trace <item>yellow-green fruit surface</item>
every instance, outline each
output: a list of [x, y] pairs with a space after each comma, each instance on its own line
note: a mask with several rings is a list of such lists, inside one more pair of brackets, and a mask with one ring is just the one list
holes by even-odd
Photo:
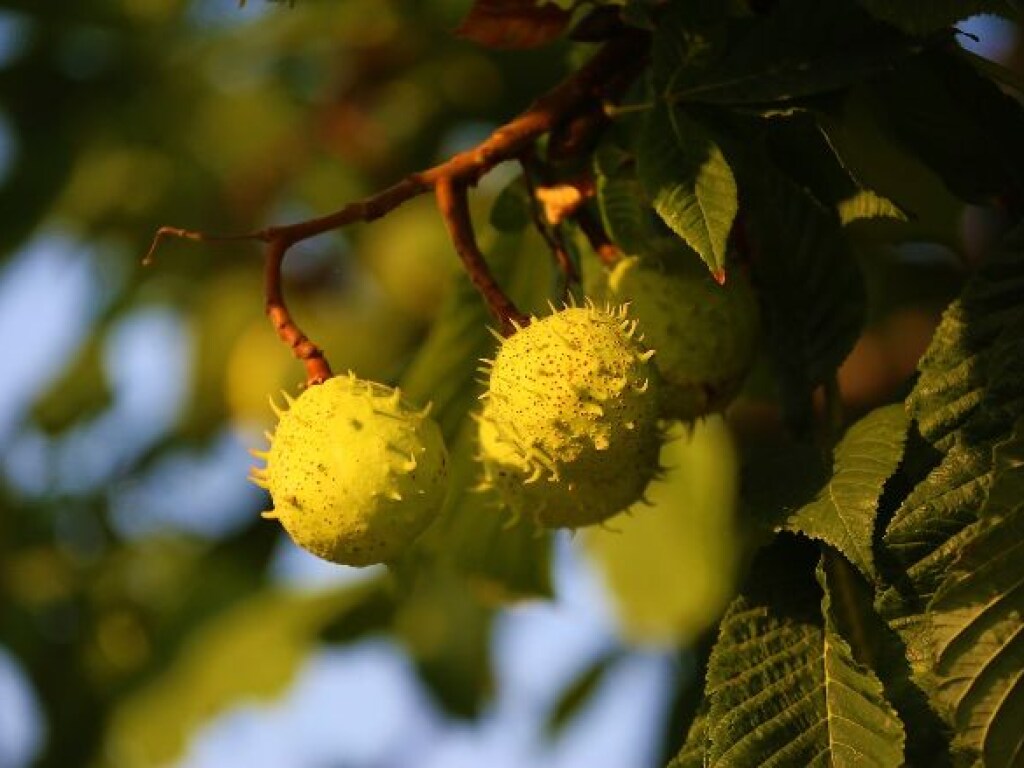
[[435, 517], [445, 498], [448, 473], [447, 455], [440, 430], [433, 420], [401, 399], [398, 390], [352, 377], [338, 376], [307, 389], [282, 412], [266, 458], [266, 468], [253, 470], [253, 480], [269, 489], [275, 508], [264, 516], [278, 519], [297, 545], [331, 562], [357, 566], [387, 562], [402, 554]]
[[624, 310], [612, 312], [588, 307], [564, 309], [519, 330], [503, 342], [492, 365], [484, 407], [479, 420], [479, 440], [486, 484], [493, 485], [510, 509], [546, 527], [578, 527], [601, 522], [638, 501], [657, 470], [662, 433], [658, 421], [658, 376], [650, 360], [652, 352], [639, 341], [635, 320], [627, 319]]
[[647, 339], [658, 351], [655, 362], [662, 377], [662, 414], [665, 418], [688, 420], [722, 409], [729, 404], [739, 391], [755, 358], [760, 328], [758, 305], [751, 286], [738, 270], [731, 271], [725, 284], [720, 286], [694, 255], [691, 263], [683, 260], [690, 255], [683, 253], [671, 261], [671, 267], [664, 267], [633, 257], [623, 258], [608, 275], [607, 294], [611, 301], [629, 303], [630, 311], [640, 322]]

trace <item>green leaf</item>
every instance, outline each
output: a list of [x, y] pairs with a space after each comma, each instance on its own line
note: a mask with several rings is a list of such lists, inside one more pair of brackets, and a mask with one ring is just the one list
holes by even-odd
[[872, 548], [878, 501], [885, 483], [895, 470], [901, 459], [909, 420], [901, 403], [876, 409], [853, 425], [834, 450], [833, 474], [814, 500], [800, 508], [785, 521], [785, 528], [829, 543], [845, 555], [868, 578], [874, 580], [876, 573]]
[[897, 204], [875, 191], [865, 188], [846, 165], [819, 121], [819, 116], [803, 111], [776, 117], [768, 122], [764, 137], [773, 162], [789, 176], [803, 186], [824, 206], [836, 210], [843, 225], [865, 218], [890, 218], [906, 221], [908, 216]]
[[[1024, 347], [1020, 339], [1024, 326], [1024, 309], [1020, 299], [1024, 276], [1024, 229], [1012, 232], [965, 287], [959, 299], [949, 307], [919, 367], [921, 374], [906, 404], [939, 457], [933, 469], [913, 488], [891, 520], [882, 541], [883, 575], [887, 583], [875, 600], [880, 612], [903, 638], [918, 682], [955, 730], [954, 746], [961, 764], [980, 758], [987, 765], [1019, 765], [1019, 725], [1024, 699], [1019, 683], [1024, 676], [1019, 626], [1024, 582], [1019, 545], [1023, 523], [1019, 508], [1024, 491], [1020, 434], [1024, 432]], [[1007, 442], [1016, 424], [1017, 438]]]
[[970, 535], [960, 548], [959, 555], [928, 608], [928, 618], [934, 639], [938, 698], [956, 730], [955, 750], [981, 760], [987, 768], [1009, 768], [1020, 765], [1024, 755], [1024, 733], [1020, 726], [1024, 713], [1024, 599], [1024, 419], [1018, 422], [1016, 437], [998, 447], [996, 476], [979, 524], [969, 529]]
[[447, 712], [458, 717], [469, 718], [477, 716], [493, 691], [493, 679], [490, 660], [490, 636], [495, 609], [485, 604], [461, 575], [444, 567], [414, 571], [411, 587], [403, 597], [395, 616], [393, 631], [404, 644], [415, 662], [420, 676]]
[[936, 51], [915, 58], [889, 73], [872, 81], [872, 92], [877, 100], [877, 115], [908, 151], [916, 155], [939, 174], [950, 190], [966, 201], [984, 203], [998, 195], [1017, 208], [1024, 204], [1024, 147], [1018, 138], [1024, 134], [1024, 108], [960, 57]]
[[595, 157], [594, 168], [596, 183], [596, 196], [603, 224], [607, 233], [624, 253], [632, 255], [642, 253], [647, 249], [649, 243], [659, 235], [655, 226], [656, 220], [642, 186], [636, 175], [635, 158], [607, 143]]
[[[738, 462], [727, 425], [721, 418], [711, 417], [687, 430], [680, 424], [674, 426], [660, 456], [660, 464], [671, 468], [664, 479], [652, 482], [646, 492], [652, 506], [635, 506], [629, 515], [616, 516], [605, 528], [594, 527], [581, 533], [584, 550], [593, 558], [609, 590], [624, 634], [633, 641], [669, 645], [690, 643], [717, 620], [733, 593], [737, 562], [738, 534], [735, 517], [738, 493]], [[652, 590], [651, 584], [686, 584], [686, 589]]]
[[861, 4], [873, 15], [910, 33], [918, 35], [924, 35], [952, 25], [973, 15], [985, 13], [1002, 14], [1012, 18], [1014, 14], [1013, 3], [1006, 0], [860, 0]]
[[[815, 0], [781, 0], [769, 13], [737, 23], [731, 32], [725, 54], [706, 69], [682, 66], [672, 75], [666, 94], [671, 101], [695, 101], [723, 104], [746, 104], [781, 101], [839, 89], [861, 81], [920, 50], [921, 43], [875, 21], [854, 3], [845, 1], [822, 3]], [[661, 34], [679, 34], [678, 30], [668, 27]]]
[[918, 157], [912, 148], [903, 146], [886, 126], [887, 116], [881, 113], [868, 85], [855, 88], [835, 109], [816, 114], [818, 124], [827, 137], [828, 145], [858, 184], [888, 198], [901, 211], [909, 212], [910, 221], [887, 222], [875, 220], [869, 229], [886, 241], [905, 242], [929, 241], [942, 243], [953, 249], [961, 248], [962, 236], [958, 224], [962, 209], [962, 201], [953, 195], [941, 178]]
[[887, 565], [883, 568], [891, 585], [880, 593], [877, 602], [880, 613], [900, 632], [913, 631], [928, 601], [939, 587], [958, 551], [961, 533], [976, 520], [991, 483], [992, 451], [989, 446], [973, 447], [958, 443], [945, 455], [940, 463], [913, 490], [897, 510], [886, 531], [883, 541]]
[[[493, 492], [477, 492], [479, 466], [476, 460], [476, 424], [469, 416], [482, 387], [476, 382], [480, 357], [493, 357], [496, 341], [487, 328], [491, 319], [482, 300], [468, 279], [461, 279], [456, 286], [401, 383], [408, 396], [419, 402], [432, 401], [450, 452], [450, 492], [438, 518], [419, 539], [409, 561], [424, 557], [436, 567], [454, 569], [470, 580], [482, 596], [491, 601], [551, 594], [549, 574], [550, 534], [539, 534], [525, 523], [510, 528]], [[548, 282], [541, 277], [550, 273], [550, 262], [545, 248], [530, 235], [504, 234], [488, 250], [495, 275], [521, 308], [527, 311], [538, 307], [547, 297]]]
[[475, 420], [466, 419], [454, 441], [450, 443], [450, 490], [448, 498], [438, 518], [418, 542], [419, 553], [428, 555], [436, 566], [456, 569], [467, 578], [478, 596], [492, 603], [551, 595], [550, 565], [551, 537], [548, 532], [540, 531], [529, 521], [521, 520], [511, 525], [493, 491], [479, 489], [479, 467]]
[[683, 746], [674, 758], [669, 763], [666, 768], [704, 768], [706, 763], [704, 759], [708, 744], [707, 739], [708, 723], [707, 700], [704, 699], [701, 708], [697, 713], [687, 733]]
[[965, 288], [959, 299], [947, 308], [928, 348], [918, 365], [920, 377], [907, 402], [908, 409], [919, 425], [923, 436], [942, 451], [948, 450], [962, 434], [975, 443], [1005, 435], [1024, 407], [1024, 390], [1019, 386], [1024, 373], [1024, 304], [1019, 298], [1024, 294], [1024, 226], [1007, 235], [998, 250]]
[[824, 591], [822, 606], [825, 621], [824, 654], [826, 701], [830, 730], [829, 744], [833, 751], [832, 766], [861, 765], [864, 758], [879, 766], [902, 766], [905, 740], [904, 728], [896, 711], [886, 698], [883, 686], [873, 671], [856, 660], [850, 644], [839, 630], [840, 592], [833, 572], [823, 565], [818, 568], [818, 578]]
[[908, 214], [894, 202], [872, 190], [860, 189], [838, 202], [837, 209], [841, 223], [845, 225], [864, 219], [882, 218], [893, 219], [900, 221], [909, 221]]
[[315, 645], [320, 628], [348, 611], [356, 610], [369, 602], [384, 599], [380, 583], [316, 594], [310, 594], [270, 590], [254, 595], [196, 630], [168, 669], [151, 683], [123, 701], [115, 712], [107, 739], [108, 753], [116, 763], [141, 767], [165, 765], [177, 757], [196, 728], [234, 705], [277, 696], [289, 684], [300, 664]]
[[848, 640], [839, 633], [833, 615], [835, 599], [830, 582], [819, 567], [820, 588], [815, 583], [807, 549], [795, 549], [790, 542], [777, 542], [757, 560], [748, 586], [726, 613], [709, 665], [707, 687], [710, 706], [707, 722], [709, 745], [704, 764], [708, 766], [902, 766], [904, 731], [874, 672], [854, 659]]
[[520, 230], [526, 227], [530, 220], [530, 200], [523, 175], [518, 175], [501, 190], [494, 202], [491, 209], [489, 219], [490, 223], [496, 230], [504, 232], [512, 232]]
[[665, 105], [660, 105], [648, 113], [638, 148], [638, 177], [654, 208], [670, 228], [686, 241], [702, 258], [715, 276], [724, 276], [726, 244], [738, 207], [738, 191], [733, 173], [719, 146], [709, 132], [680, 109]]
[[45, 390], [32, 407], [33, 421], [48, 434], [58, 434], [78, 422], [94, 417], [111, 405], [113, 401], [113, 395], [103, 362], [103, 349], [105, 337], [97, 330], [75, 356], [70, 364], [58, 378]]
[[591, 699], [593, 695], [600, 687], [613, 667], [622, 657], [621, 651], [615, 650], [600, 656], [584, 670], [568, 688], [564, 690], [546, 718], [545, 731], [549, 738], [556, 737]]
[[836, 216], [819, 205], [804, 190], [766, 164], [758, 163], [747, 169], [743, 179], [749, 238], [754, 257], [751, 266], [761, 301], [765, 328], [779, 383], [780, 392], [789, 422], [799, 430], [806, 428], [810, 418], [810, 400], [812, 389], [832, 377], [859, 336], [865, 313], [865, 292], [862, 275]]
[[1024, 375], [1024, 349], [1020, 342], [1024, 311], [1019, 298], [1024, 287], [1024, 229], [1010, 234], [999, 249], [965, 287], [960, 297], [948, 307], [919, 366], [920, 376], [907, 401], [908, 411], [915, 419], [923, 437], [941, 451], [937, 465], [913, 489], [894, 514], [882, 539], [888, 585], [878, 596], [879, 611], [905, 636], [920, 634], [922, 614], [966, 540], [974, 535], [973, 527], [988, 496], [994, 476], [994, 448], [1024, 411], [1024, 402], [1019, 383]]

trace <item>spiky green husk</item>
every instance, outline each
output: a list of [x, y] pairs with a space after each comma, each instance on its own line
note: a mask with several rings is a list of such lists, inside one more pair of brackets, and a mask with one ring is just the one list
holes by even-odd
[[278, 519], [296, 544], [321, 558], [346, 565], [363, 566], [390, 561], [401, 554], [435, 517], [444, 500], [447, 484], [447, 456], [440, 430], [425, 410], [417, 410], [401, 399], [399, 391], [376, 383], [361, 380], [350, 374], [333, 378], [305, 390], [297, 400], [288, 399], [290, 408], [279, 412], [279, 422], [266, 454], [266, 468], [253, 470], [251, 479], [269, 490], [275, 507], [264, 516]]
[[503, 342], [491, 367], [484, 407], [479, 419], [479, 441], [486, 485], [492, 485], [515, 514], [525, 515], [545, 527], [576, 527], [598, 523], [640, 501], [647, 485], [658, 470], [658, 454], [662, 439], [657, 410], [659, 381], [650, 359], [653, 353], [640, 343], [635, 320], [628, 319], [624, 308], [613, 312], [592, 307], [569, 308], [532, 323]]
[[623, 258], [608, 275], [606, 292], [610, 300], [629, 303], [631, 313], [640, 320], [648, 341], [658, 349], [656, 364], [663, 380], [662, 397], [662, 416], [687, 421], [725, 408], [738, 393], [755, 358], [759, 332], [759, 314], [756, 298], [746, 278], [737, 270], [731, 271], [725, 285], [719, 285], [694, 255], [675, 253], [665, 267], [633, 257]]

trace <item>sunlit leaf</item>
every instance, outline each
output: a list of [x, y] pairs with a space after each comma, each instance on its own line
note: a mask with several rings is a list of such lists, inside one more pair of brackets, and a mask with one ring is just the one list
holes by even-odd
[[1024, 420], [1020, 420], [1014, 440], [1001, 444], [996, 451], [997, 472], [979, 524], [968, 529], [969, 534], [961, 543], [958, 556], [927, 609], [928, 621], [935, 643], [938, 700], [945, 706], [957, 733], [953, 748], [981, 761], [989, 768], [1008, 768], [1019, 765], [1024, 751], [1024, 734], [1019, 726], [1024, 709], [1024, 626], [1020, 620], [1024, 610]]
[[661, 106], [649, 112], [639, 144], [637, 175], [654, 208], [667, 224], [699, 254], [713, 274], [721, 280], [725, 274], [725, 254], [727, 240], [738, 209], [738, 191], [732, 169], [712, 135], [702, 126], [681, 110], [670, 106]]
[[902, 456], [908, 420], [902, 403], [877, 409], [854, 424], [835, 448], [832, 475], [815, 499], [788, 517], [785, 523], [787, 529], [826, 541], [845, 555], [869, 580], [875, 577], [873, 546], [874, 530], [878, 501], [885, 483], [895, 470]]
[[899, 766], [903, 761], [904, 730], [873, 671], [854, 660], [849, 640], [839, 633], [833, 615], [839, 599], [826, 575], [819, 569], [820, 588], [802, 562], [813, 564], [777, 545], [756, 564], [749, 584], [731, 606], [722, 623], [719, 638], [709, 662], [707, 689], [710, 705], [707, 722], [708, 745], [705, 766], [852, 766], [856, 765]]

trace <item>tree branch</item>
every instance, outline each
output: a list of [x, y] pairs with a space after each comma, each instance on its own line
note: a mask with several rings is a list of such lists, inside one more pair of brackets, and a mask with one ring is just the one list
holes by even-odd
[[322, 352], [305, 337], [289, 315], [280, 285], [280, 267], [289, 248], [296, 243], [356, 222], [369, 222], [384, 216], [403, 203], [435, 188], [439, 205], [460, 258], [506, 334], [512, 332], [515, 322], [526, 321], [493, 279], [476, 243], [466, 203], [466, 189], [499, 163], [521, 157], [538, 138], [618, 94], [640, 72], [647, 58], [650, 38], [644, 31], [628, 29], [619, 37], [608, 42], [585, 65], [535, 101], [527, 110], [496, 130], [480, 144], [426, 170], [413, 173], [385, 189], [324, 216], [238, 235], [214, 235], [172, 227], [160, 228], [144, 261], [148, 264], [160, 242], [168, 236], [198, 241], [260, 241], [267, 244], [266, 281], [266, 311], [279, 335], [306, 364], [309, 383], [316, 383], [332, 375]]

